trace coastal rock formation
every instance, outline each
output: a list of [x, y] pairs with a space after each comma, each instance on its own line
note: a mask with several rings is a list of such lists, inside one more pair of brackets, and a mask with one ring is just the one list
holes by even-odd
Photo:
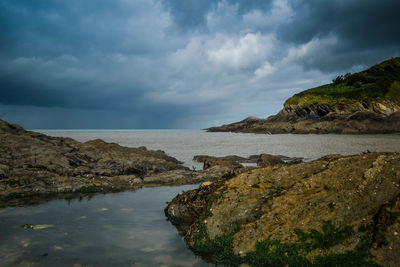
[[[202, 158], [201, 162], [203, 162], [203, 169], [206, 170], [212, 167], [216, 166], [220, 166], [234, 169], [243, 167], [238, 161], [227, 158], [221, 157], [222, 158], [216, 157], [208, 156]], [[194, 161], [196, 158], [197, 157], [194, 157]]]
[[378, 266], [397, 266], [400, 261], [400, 153], [366, 153], [361, 155], [350, 156], [330, 155], [311, 162], [292, 164], [283, 164], [252, 170], [219, 180], [207, 186], [178, 195], [166, 207], [165, 212], [170, 221], [175, 224], [185, 238], [186, 242], [193, 250], [212, 262], [236, 265], [246, 263], [255, 266]]
[[40, 201], [45, 198], [50, 198], [59, 194], [109, 192], [134, 189], [148, 185], [170, 185], [191, 184], [214, 179], [230, 171], [225, 168], [215, 168], [205, 171], [194, 172], [185, 167], [176, 159], [167, 155], [162, 151], [156, 151], [148, 150], [144, 147], [134, 148], [123, 147], [114, 143], [107, 143], [99, 139], [81, 143], [70, 138], [52, 137], [30, 131], [25, 131], [22, 127], [0, 120], [0, 206], [15, 205]]
[[287, 100], [284, 104], [284, 108], [277, 114], [264, 119], [249, 117], [239, 122], [207, 129], [211, 132], [224, 132], [267, 133], [271, 134], [290, 133], [302, 134], [307, 133], [333, 133], [348, 134], [371, 133], [387, 133], [400, 132], [400, 58], [395, 58], [383, 62], [367, 70], [357, 73], [337, 77], [333, 83], [310, 89], [297, 94]]
[[280, 158], [279, 157], [267, 154], [260, 154], [257, 160], [257, 166], [262, 167], [272, 166], [275, 165], [284, 163], [284, 161]]
[[258, 155], [252, 155], [248, 157], [243, 157], [232, 155], [222, 157], [218, 157], [203, 155], [198, 155], [193, 157], [193, 161], [202, 162], [203, 164], [203, 169], [205, 170], [215, 166], [222, 167], [230, 168], [232, 169], [243, 168], [243, 164], [253, 164], [262, 167], [284, 163], [297, 163], [302, 162], [302, 158], [296, 157], [290, 157], [279, 155], [262, 154]]

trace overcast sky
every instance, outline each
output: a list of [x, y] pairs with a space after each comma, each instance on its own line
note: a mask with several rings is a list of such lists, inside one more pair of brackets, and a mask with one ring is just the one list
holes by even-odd
[[0, 0], [0, 118], [32, 128], [202, 128], [240, 120], [248, 116], [266, 117], [279, 111], [288, 97], [305, 89], [330, 82], [337, 75], [361, 70], [388, 58], [400, 55], [400, 0], [275, 0], [271, 1], [263, 0], [91, 0]]

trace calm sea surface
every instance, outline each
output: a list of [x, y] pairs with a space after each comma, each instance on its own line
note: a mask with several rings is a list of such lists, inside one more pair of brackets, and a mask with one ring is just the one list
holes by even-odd
[[163, 150], [168, 154], [183, 162], [188, 167], [194, 166], [199, 167], [200, 165], [192, 161], [193, 156], [198, 155], [224, 156], [229, 155], [247, 156], [264, 153], [294, 157], [303, 157], [307, 160], [315, 159], [323, 156], [327, 154], [341, 154], [345, 155], [356, 154], [366, 151], [393, 152], [400, 152], [400, 135], [300, 135], [287, 134], [277, 135], [251, 134], [225, 133], [210, 133], [199, 130], [77, 130], [37, 130], [40, 132], [52, 136], [59, 136], [70, 137], [82, 142], [98, 138], [102, 139], [108, 142], [114, 142], [124, 146], [132, 147], [145, 146], [149, 149], [158, 150]]
[[[0, 266], [91, 266], [211, 266], [197, 257], [188, 249], [175, 229], [166, 219], [163, 212], [166, 202], [182, 191], [198, 187], [190, 186], [146, 188], [135, 191], [115, 194], [97, 195], [89, 199], [67, 201], [63, 200], [55, 200], [41, 205], [0, 209]], [[295, 157], [304, 157], [307, 161], [329, 154], [356, 154], [366, 151], [385, 151], [400, 152], [400, 135], [268, 135], [217, 133], [208, 133], [196, 130], [37, 130], [48, 135], [70, 137], [82, 141], [100, 138], [108, 142], [112, 142], [131, 147], [145, 146], [150, 149], [160, 149], [182, 161], [186, 166], [200, 168], [200, 165], [192, 161], [193, 156], [202, 154], [218, 156], [233, 155], [247, 156], [256, 154], [265, 153]], [[43, 225], [41, 229], [25, 229], [21, 226], [26, 224]]]

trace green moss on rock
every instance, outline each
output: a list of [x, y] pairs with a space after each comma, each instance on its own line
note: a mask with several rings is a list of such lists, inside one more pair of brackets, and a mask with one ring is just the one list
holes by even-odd
[[90, 186], [85, 186], [81, 187], [74, 192], [78, 193], [95, 193], [102, 192], [102, 188], [98, 186], [92, 185], [88, 185]]
[[244, 256], [236, 255], [233, 251], [232, 244], [235, 231], [229, 234], [215, 237], [214, 239], [210, 239], [204, 222], [198, 220], [194, 225], [195, 229], [195, 233], [192, 237], [186, 236], [186, 238], [192, 238], [193, 244], [191, 247], [198, 255], [211, 262], [219, 264], [227, 264], [235, 266], [245, 263], [254, 266], [360, 266], [380, 266], [372, 261], [369, 251], [371, 245], [366, 242], [360, 242], [353, 250], [349, 250], [342, 253], [320, 253], [313, 257], [308, 256], [310, 252], [317, 251], [327, 251], [334, 246], [343, 243], [355, 234], [351, 227], [339, 228], [335, 227], [330, 221], [325, 221], [320, 232], [314, 229], [304, 232], [299, 230], [293, 231], [298, 238], [298, 242], [288, 243], [283, 243], [278, 240], [268, 239], [257, 243], [254, 251], [248, 253]]

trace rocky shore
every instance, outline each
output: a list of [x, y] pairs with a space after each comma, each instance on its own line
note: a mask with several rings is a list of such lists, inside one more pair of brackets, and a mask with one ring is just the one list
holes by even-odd
[[206, 170], [210, 168], [215, 166], [231, 168], [231, 169], [244, 168], [243, 164], [247, 164], [251, 166], [264, 167], [274, 165], [281, 163], [297, 163], [302, 162], [303, 158], [295, 157], [289, 157], [281, 155], [259, 154], [261, 155], [252, 155], [248, 157], [242, 157], [234, 155], [227, 156], [221, 157], [217, 157], [204, 155], [200, 155], [194, 156], [193, 160], [199, 162], [203, 163], [203, 170]]
[[277, 114], [264, 119], [249, 117], [241, 121], [225, 125], [208, 128], [208, 132], [233, 132], [279, 134], [287, 133], [302, 134], [312, 133], [317, 134], [335, 133], [340, 134], [400, 133], [400, 58], [395, 58], [383, 62], [361, 72], [337, 77], [332, 83], [303, 91], [293, 96], [286, 101], [282, 110]]
[[70, 138], [52, 137], [35, 132], [25, 130], [19, 126], [0, 120], [0, 207], [33, 203], [38, 203], [54, 198], [67, 198], [96, 193], [116, 192], [124, 190], [133, 190], [144, 186], [193, 184], [208, 180], [212, 180], [228, 172], [234, 172], [231, 168], [217, 165], [204, 171], [194, 171], [185, 167], [176, 159], [167, 155], [162, 151], [155, 151], [149, 150], [144, 147], [134, 148], [123, 147], [113, 143], [107, 143], [99, 139], [81, 143]]
[[[304, 118], [297, 117], [291, 118], [295, 112], [309, 112], [310, 106], [288, 106], [277, 114], [266, 119], [262, 119], [250, 117], [238, 122], [221, 126], [208, 128], [207, 131], [212, 132], [225, 132], [248, 133], [271, 134], [284, 134], [288, 133], [297, 134], [325, 134], [329, 133], [344, 134], [375, 134], [400, 133], [400, 112], [394, 112], [388, 116], [366, 110], [362, 108], [355, 112], [339, 111], [333, 112], [328, 116], [324, 116], [312, 118], [308, 116]], [[316, 105], [315, 109], [317, 110], [322, 107]], [[397, 106], [395, 110], [400, 110]], [[294, 110], [293, 112], [287, 110]]]
[[293, 164], [281, 163], [274, 164], [268, 167], [255, 169], [235, 175], [219, 178], [217, 182], [203, 184], [199, 189], [189, 191], [176, 196], [166, 207], [165, 212], [170, 221], [177, 227], [187, 243], [195, 252], [211, 262], [232, 265], [248, 264], [252, 266], [397, 266], [400, 261], [400, 153], [366, 153], [360, 155], [348, 156], [330, 155], [311, 162]]

